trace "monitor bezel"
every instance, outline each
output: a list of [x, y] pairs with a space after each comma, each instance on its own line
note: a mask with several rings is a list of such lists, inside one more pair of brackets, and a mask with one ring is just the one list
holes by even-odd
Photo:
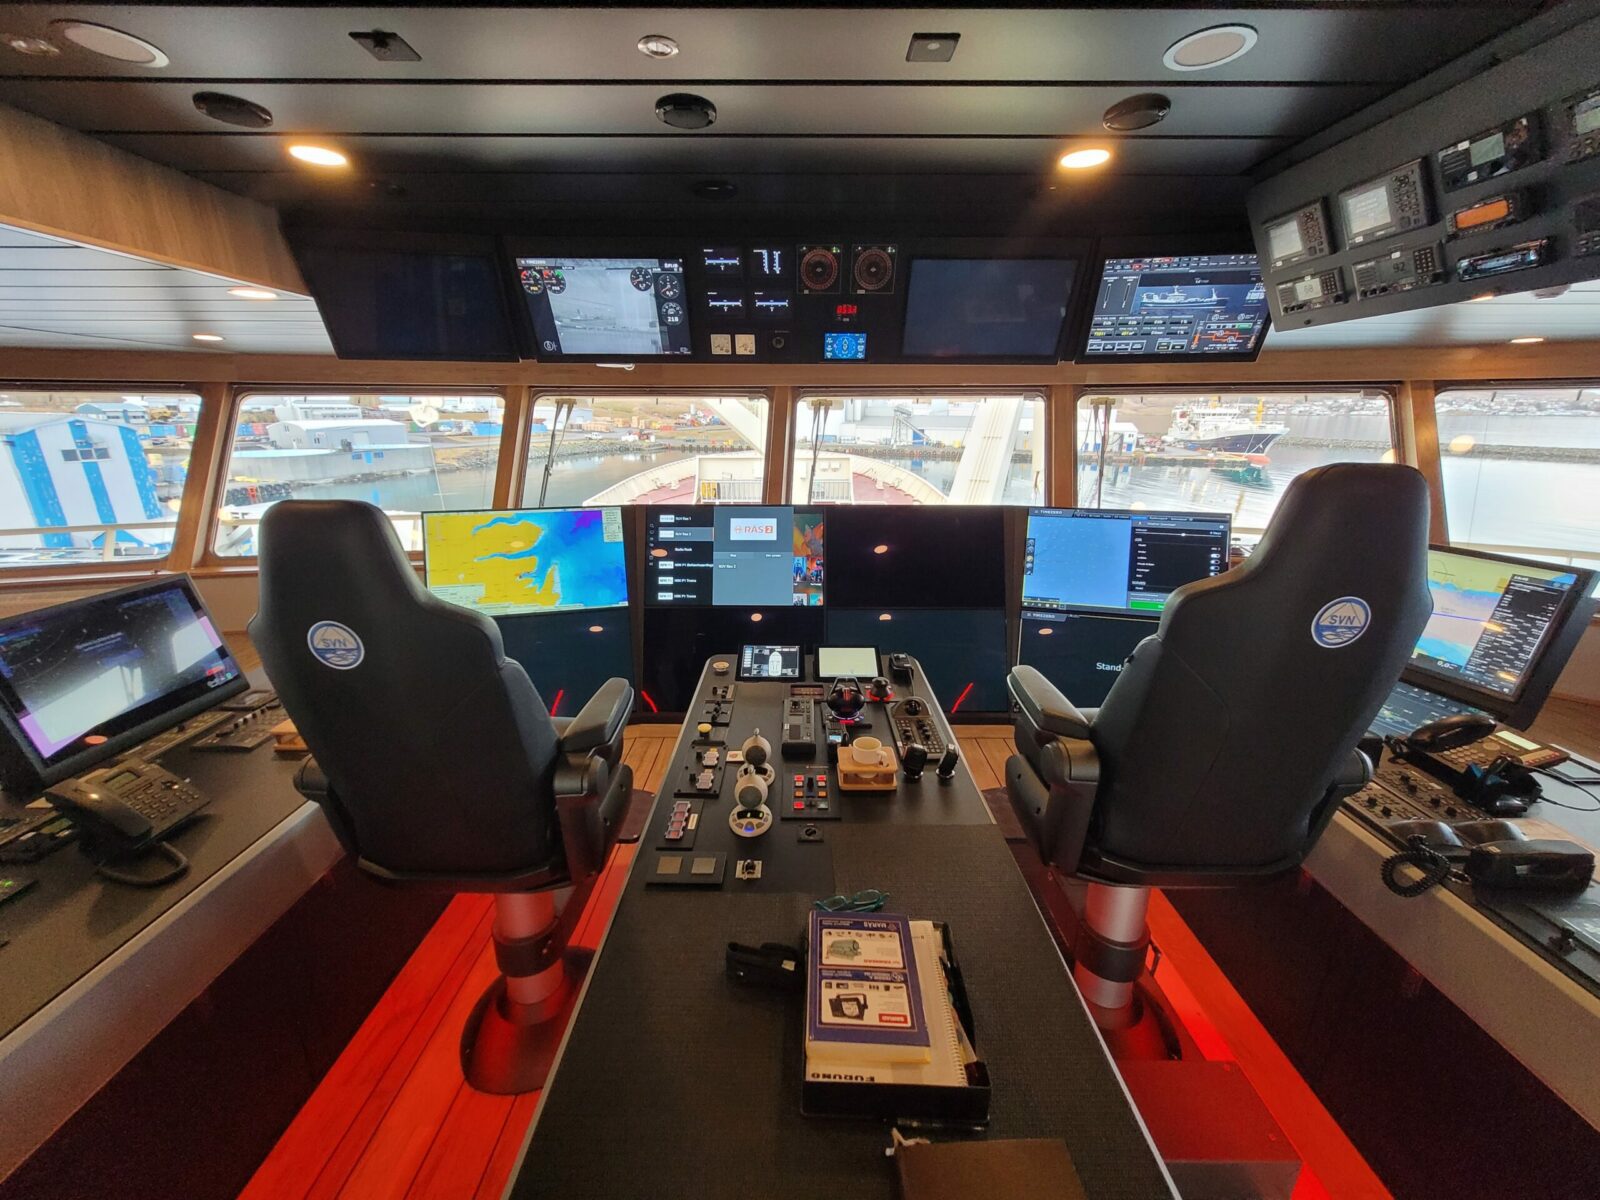
[[1235, 234], [1196, 235], [1102, 239], [1091, 261], [1091, 283], [1085, 293], [1080, 322], [1073, 341], [1075, 363], [1081, 365], [1149, 364], [1250, 363], [1257, 361], [1273, 327], [1269, 296], [1264, 302], [1265, 323], [1253, 350], [1245, 353], [1203, 355], [1191, 353], [1171, 355], [1151, 354], [1129, 355], [1089, 355], [1087, 344], [1106, 264], [1110, 259], [1147, 255], [1179, 257], [1189, 255], [1255, 254], [1265, 288], [1268, 271], [1248, 230]]
[[1490, 713], [1504, 724], [1523, 730], [1535, 720], [1595, 614], [1597, 602], [1593, 593], [1600, 573], [1592, 569], [1447, 545], [1431, 544], [1428, 550], [1546, 571], [1569, 572], [1579, 577], [1553, 618], [1551, 632], [1534, 656], [1520, 689], [1510, 697], [1416, 666], [1409, 657], [1400, 680]]
[[586, 606], [499, 613], [489, 613], [468, 605], [454, 605], [493, 619], [532, 617], [583, 611], [600, 612], [631, 608], [633, 600], [633, 583], [629, 550], [627, 510], [630, 506], [621, 504], [603, 505], [551, 505], [498, 508], [494, 507], [441, 510], [422, 513], [422, 583], [431, 596], [446, 603], [456, 604], [434, 591], [429, 581], [428, 542], [427, 526], [431, 518], [459, 515], [589, 511], [618, 510], [623, 532], [622, 551], [625, 575], [625, 599], [621, 603], [601, 606]]
[[[1085, 615], [1118, 616], [1159, 621], [1166, 611], [1166, 606], [1158, 613], [1143, 613], [1128, 609], [1113, 609], [1083, 605], [1064, 605], [1060, 607], [1046, 607], [1029, 602], [1025, 594], [1025, 576], [1020, 573], [1026, 559], [1026, 544], [1032, 520], [1037, 513], [1066, 514], [1091, 514], [1121, 518], [1143, 517], [1148, 518], [1178, 517], [1221, 521], [1225, 528], [1227, 543], [1231, 551], [1233, 530], [1231, 514], [1221, 512], [1071, 507], [1048, 505], [1035, 505], [1026, 507], [1026, 518], [1023, 523], [1018, 561], [1018, 587], [1019, 613], [1073, 613]], [[1231, 568], [1230, 562], [1222, 571], [1191, 583], [1221, 577]]]
[[[60, 781], [76, 776], [250, 688], [250, 681], [224, 640], [221, 651], [237, 673], [233, 680], [192, 697], [105, 738], [104, 742], [51, 762], [37, 751], [8, 700], [0, 693], [0, 780], [11, 795], [29, 795]], [[6, 617], [0, 621], [0, 629], [18, 623], [62, 618], [88, 607], [146, 593], [158, 593], [178, 586], [221, 637], [221, 633], [191, 576], [185, 574], [167, 575]]]
[[[914, 253], [902, 255], [907, 260], [900, 313], [900, 341], [894, 361], [909, 364], [1054, 365], [1067, 358], [1085, 301], [1081, 282], [1086, 264], [1092, 261], [1092, 256], [1045, 239], [1038, 247], [1015, 246], [962, 248], [958, 245], [942, 244], [938, 253]], [[1069, 264], [1071, 271], [1063, 314], [1052, 352], [1034, 356], [965, 354], [940, 356], [911, 354], [905, 350], [910, 328], [910, 304], [916, 266], [923, 261], [1039, 261]]]

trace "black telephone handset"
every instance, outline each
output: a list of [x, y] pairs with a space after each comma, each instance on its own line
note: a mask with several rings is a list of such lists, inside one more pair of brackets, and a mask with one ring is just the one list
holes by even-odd
[[[131, 857], [153, 846], [191, 820], [209, 800], [184, 780], [156, 765], [136, 759], [128, 759], [56, 784], [45, 793], [52, 804], [78, 827], [88, 849], [109, 861]], [[177, 875], [169, 874], [159, 878], [125, 877], [102, 866], [102, 872], [119, 881], [145, 885], [168, 882]], [[170, 847], [160, 847], [169, 860], [188, 866], [180, 854]]]
[[[1429, 820], [1394, 822], [1388, 828], [1388, 833], [1407, 847], [1384, 862], [1381, 876], [1390, 890], [1403, 897], [1414, 897], [1448, 879], [1455, 870], [1478, 886], [1496, 889], [1575, 893], [1587, 889], [1595, 871], [1595, 855], [1580, 844], [1560, 839], [1530, 839], [1516, 823], [1501, 819], [1451, 823]], [[1416, 874], [1408, 879], [1397, 874], [1401, 866], [1414, 867]]]
[[1419, 727], [1404, 739], [1408, 748], [1420, 752], [1437, 754], [1472, 744], [1492, 734], [1496, 726], [1495, 720], [1485, 714], [1463, 713], [1452, 715]]

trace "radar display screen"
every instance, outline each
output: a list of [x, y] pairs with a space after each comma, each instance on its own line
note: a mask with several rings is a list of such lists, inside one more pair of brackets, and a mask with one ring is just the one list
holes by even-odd
[[1253, 357], [1259, 350], [1269, 321], [1269, 309], [1257, 254], [1230, 254], [1226, 255], [1157, 256], [1107, 259], [1104, 264], [1084, 354], [1087, 359], [1130, 357], [1180, 358]]
[[692, 353], [684, 272], [682, 259], [646, 258], [518, 257], [516, 261], [518, 282], [528, 307], [540, 355], [589, 358], [620, 357], [662, 357]]
[[629, 603], [621, 510], [610, 508], [450, 512], [424, 514], [425, 579], [428, 589], [442, 599], [495, 616], [620, 607]]

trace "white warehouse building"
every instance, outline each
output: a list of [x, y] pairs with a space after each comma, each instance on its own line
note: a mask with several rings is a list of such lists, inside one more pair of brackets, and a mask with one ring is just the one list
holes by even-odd
[[[84, 414], [59, 414], [19, 411], [0, 413], [0, 511], [30, 515], [32, 527], [105, 526], [156, 521], [170, 517], [159, 501], [156, 475], [133, 426]], [[104, 533], [98, 530], [73, 533], [17, 533], [22, 521], [0, 535], [0, 547], [81, 548], [103, 544]], [[116, 532], [117, 542], [159, 546], [171, 543], [171, 528]]]

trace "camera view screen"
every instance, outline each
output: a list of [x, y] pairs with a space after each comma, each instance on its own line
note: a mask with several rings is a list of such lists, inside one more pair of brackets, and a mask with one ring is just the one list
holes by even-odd
[[623, 606], [628, 600], [621, 508], [598, 508], [430, 513], [424, 515], [425, 576], [428, 588], [440, 598], [494, 616]]
[[1257, 352], [1265, 333], [1270, 315], [1258, 256], [1253, 254], [1107, 259], [1103, 268], [1084, 356], [1088, 357], [1249, 355]]
[[799, 645], [744, 645], [741, 650], [738, 678], [742, 680], [797, 680], [800, 674], [801, 653]]
[[646, 604], [656, 605], [746, 606], [754, 608], [781, 606], [822, 606], [826, 579], [824, 515], [819, 511], [773, 506], [652, 506], [648, 512], [646, 534]]
[[541, 353], [585, 357], [658, 357], [691, 353], [691, 345], [683, 263], [680, 259], [546, 257], [516, 259], [519, 280]]
[[49, 763], [92, 748], [109, 737], [240, 677], [240, 670], [187, 582], [167, 582], [135, 592], [89, 599], [0, 622], [0, 699], [40, 759]]

